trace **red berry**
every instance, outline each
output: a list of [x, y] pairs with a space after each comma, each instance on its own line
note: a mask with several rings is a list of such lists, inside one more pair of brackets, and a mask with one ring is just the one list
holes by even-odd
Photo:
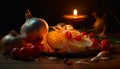
[[103, 39], [101, 42], [101, 44], [106, 46], [110, 46], [110, 40], [108, 39]]
[[69, 65], [73, 65], [73, 62], [71, 61], [66, 61], [66, 64]]
[[88, 35], [88, 33], [84, 31], [85, 32], [81, 32], [81, 36]]
[[29, 59], [31, 56], [31, 52], [29, 48], [25, 47], [21, 47], [19, 50], [19, 54], [21, 59], [24, 60], [29, 60]]
[[100, 44], [100, 50], [109, 50], [110, 48], [110, 43], [111, 45], [110, 40], [106, 39], [103, 39]]
[[92, 46], [98, 46], [99, 42], [100, 41], [96, 38], [91, 38], [91, 42], [92, 40], [93, 42]]
[[71, 32], [67, 31], [65, 33], [65, 37], [70, 40], [72, 37], [72, 36]]
[[65, 63], [70, 60], [66, 58], [64, 59], [64, 63]]
[[40, 47], [41, 46], [37, 46], [33, 45], [30, 47], [31, 52], [31, 56], [35, 58], [39, 57], [41, 52]]
[[11, 55], [14, 59], [18, 59], [19, 57], [19, 53], [18, 55], [19, 48], [13, 48], [10, 53]]
[[77, 41], [80, 41], [81, 39], [81, 35], [78, 35], [73, 38]]

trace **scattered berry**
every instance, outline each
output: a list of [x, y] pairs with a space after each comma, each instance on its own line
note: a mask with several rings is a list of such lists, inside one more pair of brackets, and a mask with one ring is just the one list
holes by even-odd
[[18, 53], [19, 53], [20, 59], [23, 60], [29, 60], [30, 56], [31, 58], [31, 53], [29, 49], [30, 48], [25, 47], [21, 47]]
[[85, 32], [81, 32], [81, 36], [89, 35], [88, 34], [88, 33], [84, 31]]
[[66, 61], [66, 64], [69, 65], [73, 65], [73, 62], [71, 61]]
[[106, 51], [109, 51], [110, 49], [110, 44], [111, 44], [109, 39], [103, 39], [100, 44], [100, 50], [104, 51], [102, 50]]
[[72, 37], [72, 36], [71, 32], [67, 31], [65, 33], [65, 37], [70, 40]]
[[81, 35], [78, 35], [73, 38], [77, 41], [80, 41], [81, 39]]
[[65, 63], [70, 60], [66, 58], [64, 59], [64, 63]]
[[19, 53], [18, 55], [19, 48], [13, 48], [11, 52], [10, 51], [10, 55], [15, 59], [18, 59], [19, 57]]

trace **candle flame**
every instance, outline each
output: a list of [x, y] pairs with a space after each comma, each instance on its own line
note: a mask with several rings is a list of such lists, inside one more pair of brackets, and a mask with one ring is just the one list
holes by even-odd
[[74, 9], [73, 14], [74, 15], [76, 16], [78, 14], [77, 9]]

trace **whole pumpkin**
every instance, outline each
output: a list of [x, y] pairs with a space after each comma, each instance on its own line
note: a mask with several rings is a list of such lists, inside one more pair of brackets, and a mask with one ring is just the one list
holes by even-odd
[[34, 17], [31, 15], [29, 9], [28, 11], [27, 9], [26, 13], [25, 17], [26, 15], [26, 20], [24, 24], [22, 26], [20, 30], [21, 35], [23, 35], [26, 39], [28, 42], [35, 43], [42, 42], [48, 32], [48, 26], [47, 22], [43, 19]]

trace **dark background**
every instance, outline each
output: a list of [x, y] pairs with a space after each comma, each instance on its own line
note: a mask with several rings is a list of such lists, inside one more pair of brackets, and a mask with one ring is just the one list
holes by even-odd
[[[104, 9], [107, 12], [108, 16], [108, 31], [111, 33], [120, 33], [120, 21], [119, 23], [120, 17], [120, 7], [119, 9], [120, 4], [119, 4], [118, 0], [114, 1], [116, 0], [5, 0], [1, 2], [0, 3], [0, 34], [7, 33], [11, 30], [13, 29], [19, 32], [20, 28], [25, 21], [25, 12], [28, 8], [31, 12], [31, 13], [33, 16], [45, 19], [48, 23], [50, 25], [55, 25], [60, 22], [64, 22], [64, 20], [62, 16], [65, 14], [71, 14], [74, 8], [79, 9], [77, 10], [81, 13], [85, 13], [91, 16], [91, 15], [93, 11], [98, 10]], [[91, 23], [93, 23], [92, 21], [91, 19]], [[91, 17], [89, 18], [93, 19]]]

